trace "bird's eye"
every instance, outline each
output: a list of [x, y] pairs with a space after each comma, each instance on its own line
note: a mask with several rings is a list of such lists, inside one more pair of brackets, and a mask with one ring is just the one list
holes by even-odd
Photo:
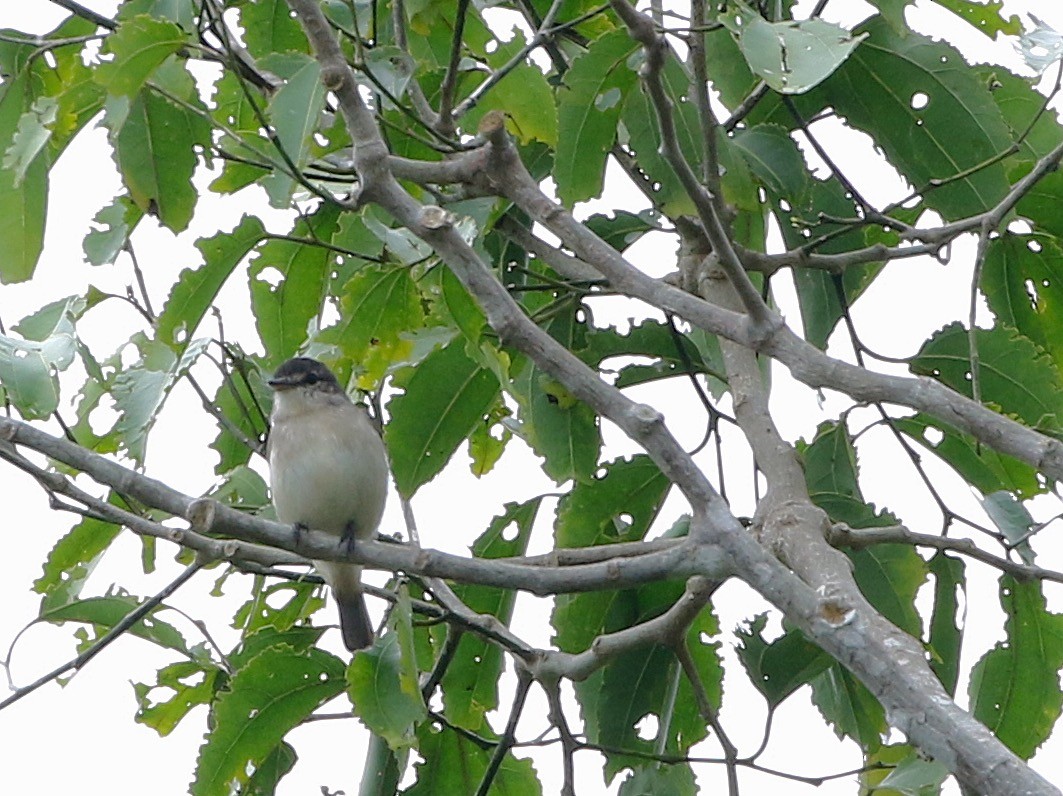
[[304, 377], [304, 382], [309, 385], [312, 385], [318, 383], [319, 379], [318, 375], [314, 373], [309, 373]]

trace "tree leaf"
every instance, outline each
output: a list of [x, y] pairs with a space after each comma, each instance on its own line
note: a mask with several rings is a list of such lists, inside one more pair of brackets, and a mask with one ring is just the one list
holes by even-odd
[[[326, 248], [290, 240], [271, 239], [259, 246], [249, 268], [250, 290], [257, 328], [270, 362], [277, 364], [293, 355], [307, 340], [310, 323], [320, 314], [334, 255]], [[338, 210], [330, 205], [323, 205], [314, 214], [298, 219], [290, 235], [296, 239], [329, 241], [337, 228]]]
[[[184, 718], [196, 707], [209, 704], [213, 701], [216, 691], [224, 680], [223, 673], [219, 668], [194, 661], [181, 661], [158, 670], [156, 683], [150, 686], [143, 684], [134, 684], [138, 705], [135, 721], [150, 727], [163, 737], [169, 735]], [[152, 698], [156, 691], [167, 698]]]
[[768, 22], [748, 7], [730, 16], [721, 16], [721, 20], [736, 37], [741, 51], [752, 71], [758, 75], [773, 89], [783, 94], [801, 94], [819, 84], [834, 72], [868, 34], [855, 35], [835, 24], [816, 18], [793, 21]]
[[972, 670], [969, 688], [972, 715], [987, 726], [1013, 751], [1023, 759], [1029, 759], [1049, 736], [1063, 708], [1063, 694], [1060, 690], [1058, 673], [1063, 664], [1063, 615], [1048, 612], [1039, 582], [1019, 582], [1009, 576], [1002, 576], [1000, 590], [1001, 603], [1007, 617], [1005, 624], [1006, 641], [998, 643], [976, 663]]
[[111, 138], [119, 170], [134, 202], [144, 211], [157, 216], [162, 224], [176, 233], [186, 229], [190, 221], [198, 195], [191, 181], [198, 160], [194, 147], [210, 145], [210, 130], [202, 117], [149, 90], [144, 90], [129, 101], [110, 100], [107, 104], [105, 123], [111, 128]]
[[396, 485], [402, 495], [409, 496], [440, 472], [460, 445], [483, 418], [499, 393], [499, 386], [495, 375], [466, 356], [464, 340], [458, 340], [429, 355], [420, 365], [406, 384], [404, 394], [394, 397], [387, 406], [391, 419], [384, 431]]
[[264, 649], [231, 677], [228, 688], [214, 703], [212, 726], [200, 750], [195, 777], [190, 789], [193, 796], [229, 796], [233, 785], [247, 782], [253, 771], [265, 763], [286, 734], [301, 723], [317, 708], [342, 691], [344, 666], [339, 659], [317, 648], [300, 652], [283, 644]]
[[[109, 596], [88, 598], [60, 605], [53, 605], [47, 600], [42, 604], [41, 619], [52, 623], [75, 622], [88, 623], [107, 632], [117, 625], [142, 604], [143, 600], [130, 596]], [[174, 626], [159, 619], [156, 614], [164, 608], [155, 609], [135, 624], [126, 632], [165, 648], [174, 650], [186, 656], [191, 654], [185, 638]], [[81, 645], [82, 649], [88, 648], [96, 639], [86, 638]]]
[[558, 142], [553, 175], [562, 201], [568, 206], [598, 195], [602, 189], [606, 158], [616, 138], [618, 122], [625, 98], [636, 82], [636, 75], [628, 63], [638, 46], [623, 30], [599, 38], [590, 45], [585, 53], [575, 59], [566, 74], [564, 86], [558, 92]]
[[[32, 276], [43, 245], [47, 209], [49, 160], [46, 150], [16, 172], [5, 168], [0, 174], [0, 248], [5, 253], [0, 259], [0, 282], [5, 284], [27, 280]], [[0, 151], [7, 152], [15, 138], [23, 113], [28, 112], [35, 100], [32, 77], [28, 70], [6, 81], [0, 99]]]
[[894, 419], [895, 427], [925, 447], [934, 452], [972, 486], [984, 494], [1002, 490], [1015, 493], [1025, 499], [1044, 492], [1046, 487], [1038, 478], [1037, 470], [1032, 466], [1000, 453], [934, 418], [919, 413], [910, 417]]
[[188, 38], [182, 29], [171, 22], [146, 15], [139, 15], [122, 21], [116, 30], [108, 36], [105, 42], [105, 51], [114, 56], [112, 60], [101, 63], [95, 70], [96, 80], [107, 89], [110, 94], [134, 97], [158, 67], [170, 56], [186, 45]]
[[[1031, 427], [1057, 428], [1063, 418], [1063, 379], [1049, 357], [1030, 340], [1011, 328], [997, 326], [991, 329], [977, 329], [975, 335], [980, 365], [981, 401], [996, 405], [1005, 413], [1016, 416]], [[970, 368], [970, 350], [967, 330], [956, 321], [938, 331], [925, 343], [909, 366], [914, 373], [931, 376], [967, 396], [971, 395]]]
[[373, 733], [384, 738], [392, 750], [408, 748], [414, 744], [416, 728], [423, 722], [427, 714], [418, 683], [416, 667], [411, 659], [413, 642], [409, 600], [400, 598], [400, 603], [390, 615], [389, 630], [369, 649], [355, 655], [347, 671], [348, 692], [355, 707], [355, 713]]
[[[817, 88], [795, 100], [806, 120], [830, 105], [855, 128], [869, 133], [891, 162], [924, 197], [925, 203], [949, 220], [979, 213], [999, 201], [1009, 189], [1003, 166], [992, 159], [1010, 147], [1011, 135], [988, 91], [955, 48], [910, 31], [901, 36], [877, 15], [859, 28], [869, 36], [835, 72]], [[966, 131], [961, 142], [954, 136], [957, 128]], [[941, 181], [940, 187], [926, 190], [934, 181]]]
[[849, 737], [855, 741], [867, 752], [873, 753], [881, 746], [883, 737], [889, 729], [882, 706], [867, 689], [839, 664], [834, 663], [826, 670], [812, 679], [813, 701], [823, 716], [832, 726], [839, 738]]
[[59, 405], [59, 384], [58, 375], [72, 364], [77, 348], [77, 340], [74, 323], [85, 307], [85, 301], [79, 297], [73, 297], [50, 304], [36, 315], [23, 321], [18, 328], [29, 337], [22, 340], [0, 333], [0, 389], [25, 418], [43, 418], [52, 414]]
[[799, 688], [807, 684], [834, 663], [833, 659], [819, 647], [806, 639], [800, 631], [791, 629], [770, 643], [762, 637], [767, 619], [766, 614], [759, 614], [743, 628], [736, 630], [740, 643], [736, 650], [752, 684], [758, 689], [772, 707], [777, 706]]
[[966, 576], [964, 560], [939, 551], [929, 560], [928, 567], [934, 578], [934, 604], [929, 629], [928, 649], [931, 654], [930, 665], [950, 695], [954, 695], [958, 681], [966, 612], [966, 598], [961, 606], [960, 597], [966, 597]]
[[291, 16], [290, 9], [285, 0], [256, 0], [256, 2], [240, 6], [241, 21], [248, 50], [257, 57], [262, 57], [270, 54], [292, 52], [305, 53], [309, 52], [309, 43], [298, 21]]
[[245, 215], [237, 226], [230, 232], [198, 240], [196, 245], [203, 255], [203, 264], [195, 268], [186, 269], [181, 272], [156, 323], [156, 339], [174, 346], [179, 353], [184, 350], [224, 283], [246, 255], [265, 234], [261, 221], [255, 217]]
[[1057, 368], [1063, 368], [1063, 249], [1055, 238], [1044, 235], [1021, 235], [1006, 231], [990, 243], [982, 271], [981, 288], [999, 323], [1014, 328], [1050, 354]]
[[[478, 635], [464, 634], [442, 681], [444, 709], [446, 717], [457, 725], [471, 729], [484, 726], [487, 713], [498, 708], [499, 682], [504, 670], [505, 660], [499, 647]], [[542, 499], [534, 498], [523, 503], [509, 503], [502, 514], [493, 518], [487, 528], [473, 544], [472, 553], [476, 558], [487, 559], [521, 556], [526, 554], [532, 530]], [[478, 614], [495, 616], [502, 626], [509, 626], [516, 597], [516, 591], [471, 584], [455, 584], [454, 591], [463, 603]]]
[[[82, 587], [100, 559], [122, 530], [119, 526], [90, 517], [84, 517], [64, 536], [60, 539], [50, 551], [44, 565], [42, 574], [33, 584], [34, 590], [45, 596], [51, 605], [60, 605], [68, 603], [79, 597]], [[111, 500], [117, 499], [112, 495]]]
[[[558, 383], [529, 360], [524, 360], [520, 370], [514, 376], [509, 386], [520, 407], [520, 434], [537, 454], [544, 457], [543, 470], [558, 483], [571, 479], [581, 481], [589, 479], [596, 466], [601, 443], [596, 413], [588, 406], [571, 395]], [[566, 308], [547, 324], [546, 330], [570, 350], [583, 348], [583, 324], [577, 319], [575, 311]]]
[[732, 140], [747, 162], [751, 170], [768, 190], [788, 200], [792, 205], [802, 206], [807, 202], [810, 185], [810, 176], [802, 156], [794, 142], [781, 126], [764, 124], [737, 131]]
[[83, 246], [86, 258], [91, 265], [112, 264], [126, 245], [133, 230], [143, 216], [143, 210], [135, 204], [128, 195], [123, 194], [115, 199], [112, 204], [100, 210], [92, 220], [96, 226], [84, 238]]
[[204, 351], [208, 341], [202, 340], [190, 344], [179, 358], [164, 344], [147, 339], [138, 334], [133, 341], [140, 354], [140, 360], [134, 365], [116, 374], [111, 392], [120, 415], [114, 430], [120, 444], [134, 461], [143, 462], [146, 452], [147, 436], [172, 388]]
[[[285, 78], [285, 83], [272, 95], [267, 112], [276, 136], [274, 141], [287, 155], [291, 163], [300, 171], [306, 164], [310, 155], [312, 133], [317, 129], [319, 115], [324, 109], [325, 89], [320, 79], [321, 67], [315, 58], [301, 53], [288, 53], [264, 58], [262, 66]], [[287, 171], [277, 168], [260, 180], [275, 207], [287, 207], [296, 181]]]
[[1013, 547], [1025, 564], [1033, 565], [1035, 556], [1027, 538], [1036, 524], [1028, 509], [1011, 492], [997, 491], [987, 495], [980, 501], [983, 509], [1003, 536]]
[[406, 334], [424, 326], [424, 314], [419, 293], [408, 266], [367, 266], [357, 271], [344, 285], [341, 300], [342, 317], [339, 323], [322, 331], [317, 338], [320, 342], [335, 344], [356, 366], [359, 386], [368, 389], [378, 385], [390, 366], [407, 358], [414, 347]]
[[993, 39], [1000, 33], [1010, 36], [1017, 36], [1023, 32], [1023, 28], [1020, 18], [1014, 14], [1005, 18], [1001, 13], [1005, 4], [1000, 0], [989, 0], [979, 3], [974, 3], [967, 0], [933, 0], [939, 5], [951, 11], [987, 37]]
[[[421, 759], [413, 768], [417, 778], [413, 785], [403, 792], [404, 796], [438, 796], [442, 794], [467, 794], [476, 792], [493, 753], [457, 733], [443, 730], [437, 725], [426, 723], [419, 728], [417, 749]], [[541, 796], [542, 787], [531, 760], [524, 758], [515, 758], [511, 752], [504, 757], [492, 783], [490, 794], [501, 796]], [[489, 737], [494, 734], [486, 724], [479, 732]]]

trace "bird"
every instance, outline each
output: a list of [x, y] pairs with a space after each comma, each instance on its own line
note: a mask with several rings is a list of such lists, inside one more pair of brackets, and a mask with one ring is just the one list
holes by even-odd
[[[364, 407], [352, 402], [330, 369], [318, 360], [297, 356], [280, 365], [268, 382], [274, 393], [268, 449], [272, 501], [279, 521], [293, 524], [297, 531], [307, 528], [331, 533], [350, 543], [373, 538], [381, 520], [387, 496], [389, 471], [384, 443]], [[373, 644], [373, 631], [364, 600], [360, 565], [315, 559], [312, 563], [332, 591], [338, 606], [342, 639], [348, 651], [355, 652]]]

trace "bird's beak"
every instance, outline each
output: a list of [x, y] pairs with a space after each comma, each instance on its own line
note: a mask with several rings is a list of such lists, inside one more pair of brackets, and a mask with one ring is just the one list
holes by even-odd
[[267, 380], [267, 384], [274, 390], [282, 390], [289, 389], [297, 385], [292, 379], [279, 378], [279, 379], [275, 377]]

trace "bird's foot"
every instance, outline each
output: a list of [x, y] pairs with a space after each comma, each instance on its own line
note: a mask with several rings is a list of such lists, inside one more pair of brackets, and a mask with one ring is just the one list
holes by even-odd
[[303, 523], [297, 522], [292, 525], [292, 531], [293, 541], [296, 546], [300, 544], [303, 533], [308, 530], [308, 526]]
[[344, 547], [347, 554], [353, 553], [356, 543], [356, 536], [354, 524], [353, 522], [348, 522], [345, 527], [340, 539], [341, 543]]

